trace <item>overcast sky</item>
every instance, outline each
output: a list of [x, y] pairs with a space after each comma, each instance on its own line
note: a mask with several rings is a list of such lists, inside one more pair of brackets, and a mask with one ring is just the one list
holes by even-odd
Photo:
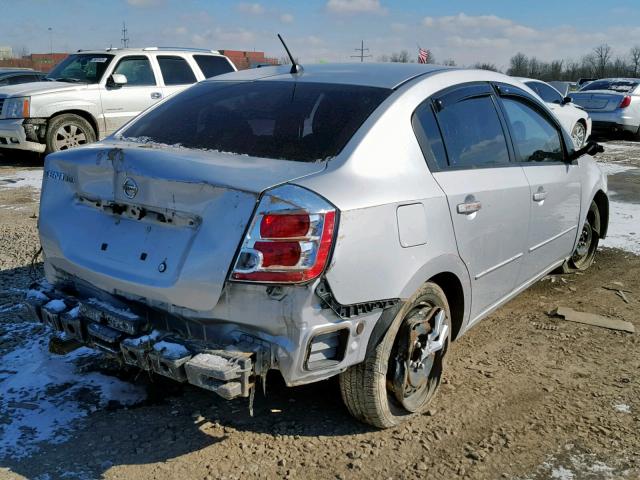
[[397, 0], [319, 0], [238, 2], [215, 0], [0, 0], [0, 45], [8, 45], [19, 51], [25, 48], [32, 52], [49, 52], [49, 26], [55, 52], [120, 45], [122, 22], [126, 20], [131, 46], [190, 46], [217, 49], [264, 50], [269, 56], [280, 57], [285, 55], [275, 36], [278, 31], [284, 36], [292, 51], [302, 62], [333, 61], [348, 62], [363, 39], [375, 61], [379, 56], [404, 49], [417, 57], [417, 44], [431, 49], [437, 60], [452, 59], [463, 65], [487, 61], [504, 68], [513, 54], [519, 51], [547, 60], [554, 58], [579, 58], [598, 44], [606, 42], [614, 48], [614, 54], [625, 55], [631, 46], [640, 43], [640, 11], [637, 0], [542, 0], [532, 1], [510, 0]]

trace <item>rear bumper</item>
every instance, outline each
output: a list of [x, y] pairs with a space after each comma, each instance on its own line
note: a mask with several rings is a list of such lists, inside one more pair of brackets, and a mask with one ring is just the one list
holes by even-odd
[[622, 110], [617, 110], [612, 112], [606, 112], [588, 111], [589, 115], [591, 118], [594, 132], [617, 131], [622, 131], [636, 133], [640, 125], [640, 119], [624, 114]]
[[0, 148], [18, 150], [38, 152], [41, 153], [45, 151], [46, 146], [38, 142], [28, 141], [22, 119], [4, 119], [0, 121]]
[[[98, 299], [96, 293], [73, 289], [73, 294], [55, 289], [41, 291], [37, 298], [26, 298], [35, 318], [80, 343], [115, 357], [127, 364], [216, 392], [227, 399], [248, 395], [257, 378], [263, 377], [269, 369], [279, 370], [288, 386], [292, 386], [326, 379], [363, 360], [365, 356], [370, 335], [383, 310], [359, 314], [351, 318], [339, 318], [330, 308], [308, 308], [296, 296], [309, 291], [305, 288], [274, 300], [280, 312], [281, 334], [262, 329], [275, 322], [263, 304], [263, 318], [253, 317], [245, 323], [224, 320], [192, 319], [177, 316], [161, 310], [103, 295]], [[155, 347], [160, 342], [169, 342], [171, 351], [182, 350], [184, 355], [173, 358], [164, 354]], [[301, 318], [295, 321], [281, 309], [293, 303], [298, 303]], [[256, 299], [245, 289], [239, 299], [248, 302]], [[232, 289], [225, 297], [233, 299], [238, 294]], [[244, 310], [242, 318], [249, 312]]]

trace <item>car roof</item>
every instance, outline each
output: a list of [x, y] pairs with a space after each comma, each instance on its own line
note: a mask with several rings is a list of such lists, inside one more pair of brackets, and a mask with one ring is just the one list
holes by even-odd
[[452, 70], [448, 67], [415, 63], [337, 63], [333, 64], [314, 64], [302, 65], [302, 72], [291, 74], [291, 65], [284, 65], [269, 67], [254, 68], [220, 75], [206, 81], [206, 82], [227, 81], [256, 81], [260, 80], [277, 81], [288, 81], [322, 83], [358, 85], [394, 89], [407, 82], [417, 77], [427, 75], [446, 70]]
[[130, 48], [123, 48], [111, 47], [109, 48], [94, 50], [86, 50], [80, 49], [75, 53], [82, 54], [102, 54], [107, 53], [115, 55], [120, 53], [124, 54], [139, 53], [152, 53], [156, 52], [163, 53], [194, 53], [214, 55], [218, 55], [223, 56], [216, 50], [199, 48], [177, 47], [152, 47]]

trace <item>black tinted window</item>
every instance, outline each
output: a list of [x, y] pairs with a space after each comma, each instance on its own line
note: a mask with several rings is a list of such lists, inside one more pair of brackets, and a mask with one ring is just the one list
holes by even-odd
[[126, 75], [127, 83], [123, 86], [151, 86], [156, 85], [156, 82], [149, 59], [145, 56], [133, 56], [123, 58], [118, 64], [114, 70], [113, 73]]
[[413, 116], [412, 121], [413, 128], [425, 158], [429, 164], [433, 163], [438, 169], [446, 168], [448, 164], [441, 134], [430, 102], [426, 102], [417, 109]]
[[269, 81], [233, 83], [209, 81], [197, 85], [177, 95], [142, 117], [121, 135], [143, 142], [148, 141], [197, 149], [215, 150], [259, 157], [304, 161], [316, 161], [336, 156], [369, 115], [392, 91], [387, 89], [360, 86]]
[[167, 56], [157, 56], [158, 61], [165, 85], [178, 85], [196, 83], [196, 78], [191, 68], [183, 57]]
[[205, 78], [210, 78], [225, 73], [233, 71], [233, 69], [229, 62], [223, 57], [208, 55], [194, 55], [195, 60], [202, 72]]
[[590, 83], [582, 87], [580, 91], [601, 90], [610, 90], [619, 92], [626, 93], [631, 91], [637, 87], [639, 82], [631, 80], [598, 80]]
[[561, 144], [560, 134], [556, 127], [540, 113], [522, 102], [506, 98], [503, 101], [509, 123], [518, 160], [522, 162], [545, 161], [562, 161], [564, 156]]
[[449, 162], [451, 167], [471, 168], [479, 166], [485, 166], [505, 164], [509, 162], [509, 156], [503, 130], [494, 104], [490, 96], [483, 96], [463, 100], [447, 106], [438, 113], [438, 118], [446, 146]]
[[562, 103], [563, 98], [559, 92], [552, 87], [542, 83], [536, 82], [531, 82], [526, 84], [537, 93], [545, 102], [552, 103]]
[[36, 82], [40, 80], [40, 77], [36, 75], [32, 74], [27, 74], [25, 75], [19, 75], [13, 76], [8, 78], [8, 83], [11, 85], [26, 83], [31, 82]]

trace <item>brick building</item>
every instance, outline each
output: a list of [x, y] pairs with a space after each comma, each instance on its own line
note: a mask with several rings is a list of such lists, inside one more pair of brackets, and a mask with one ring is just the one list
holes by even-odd
[[67, 57], [68, 53], [55, 53], [51, 54], [47, 53], [48, 54], [33, 54], [20, 58], [15, 58], [0, 60], [0, 67], [16, 67], [31, 68], [38, 71], [48, 72], [56, 65]]
[[223, 50], [222, 50], [219, 50], [220, 53], [228, 57], [234, 64], [238, 70], [253, 68], [259, 65], [276, 65], [279, 63], [277, 59], [269, 57], [266, 57], [264, 52], [254, 51]]

